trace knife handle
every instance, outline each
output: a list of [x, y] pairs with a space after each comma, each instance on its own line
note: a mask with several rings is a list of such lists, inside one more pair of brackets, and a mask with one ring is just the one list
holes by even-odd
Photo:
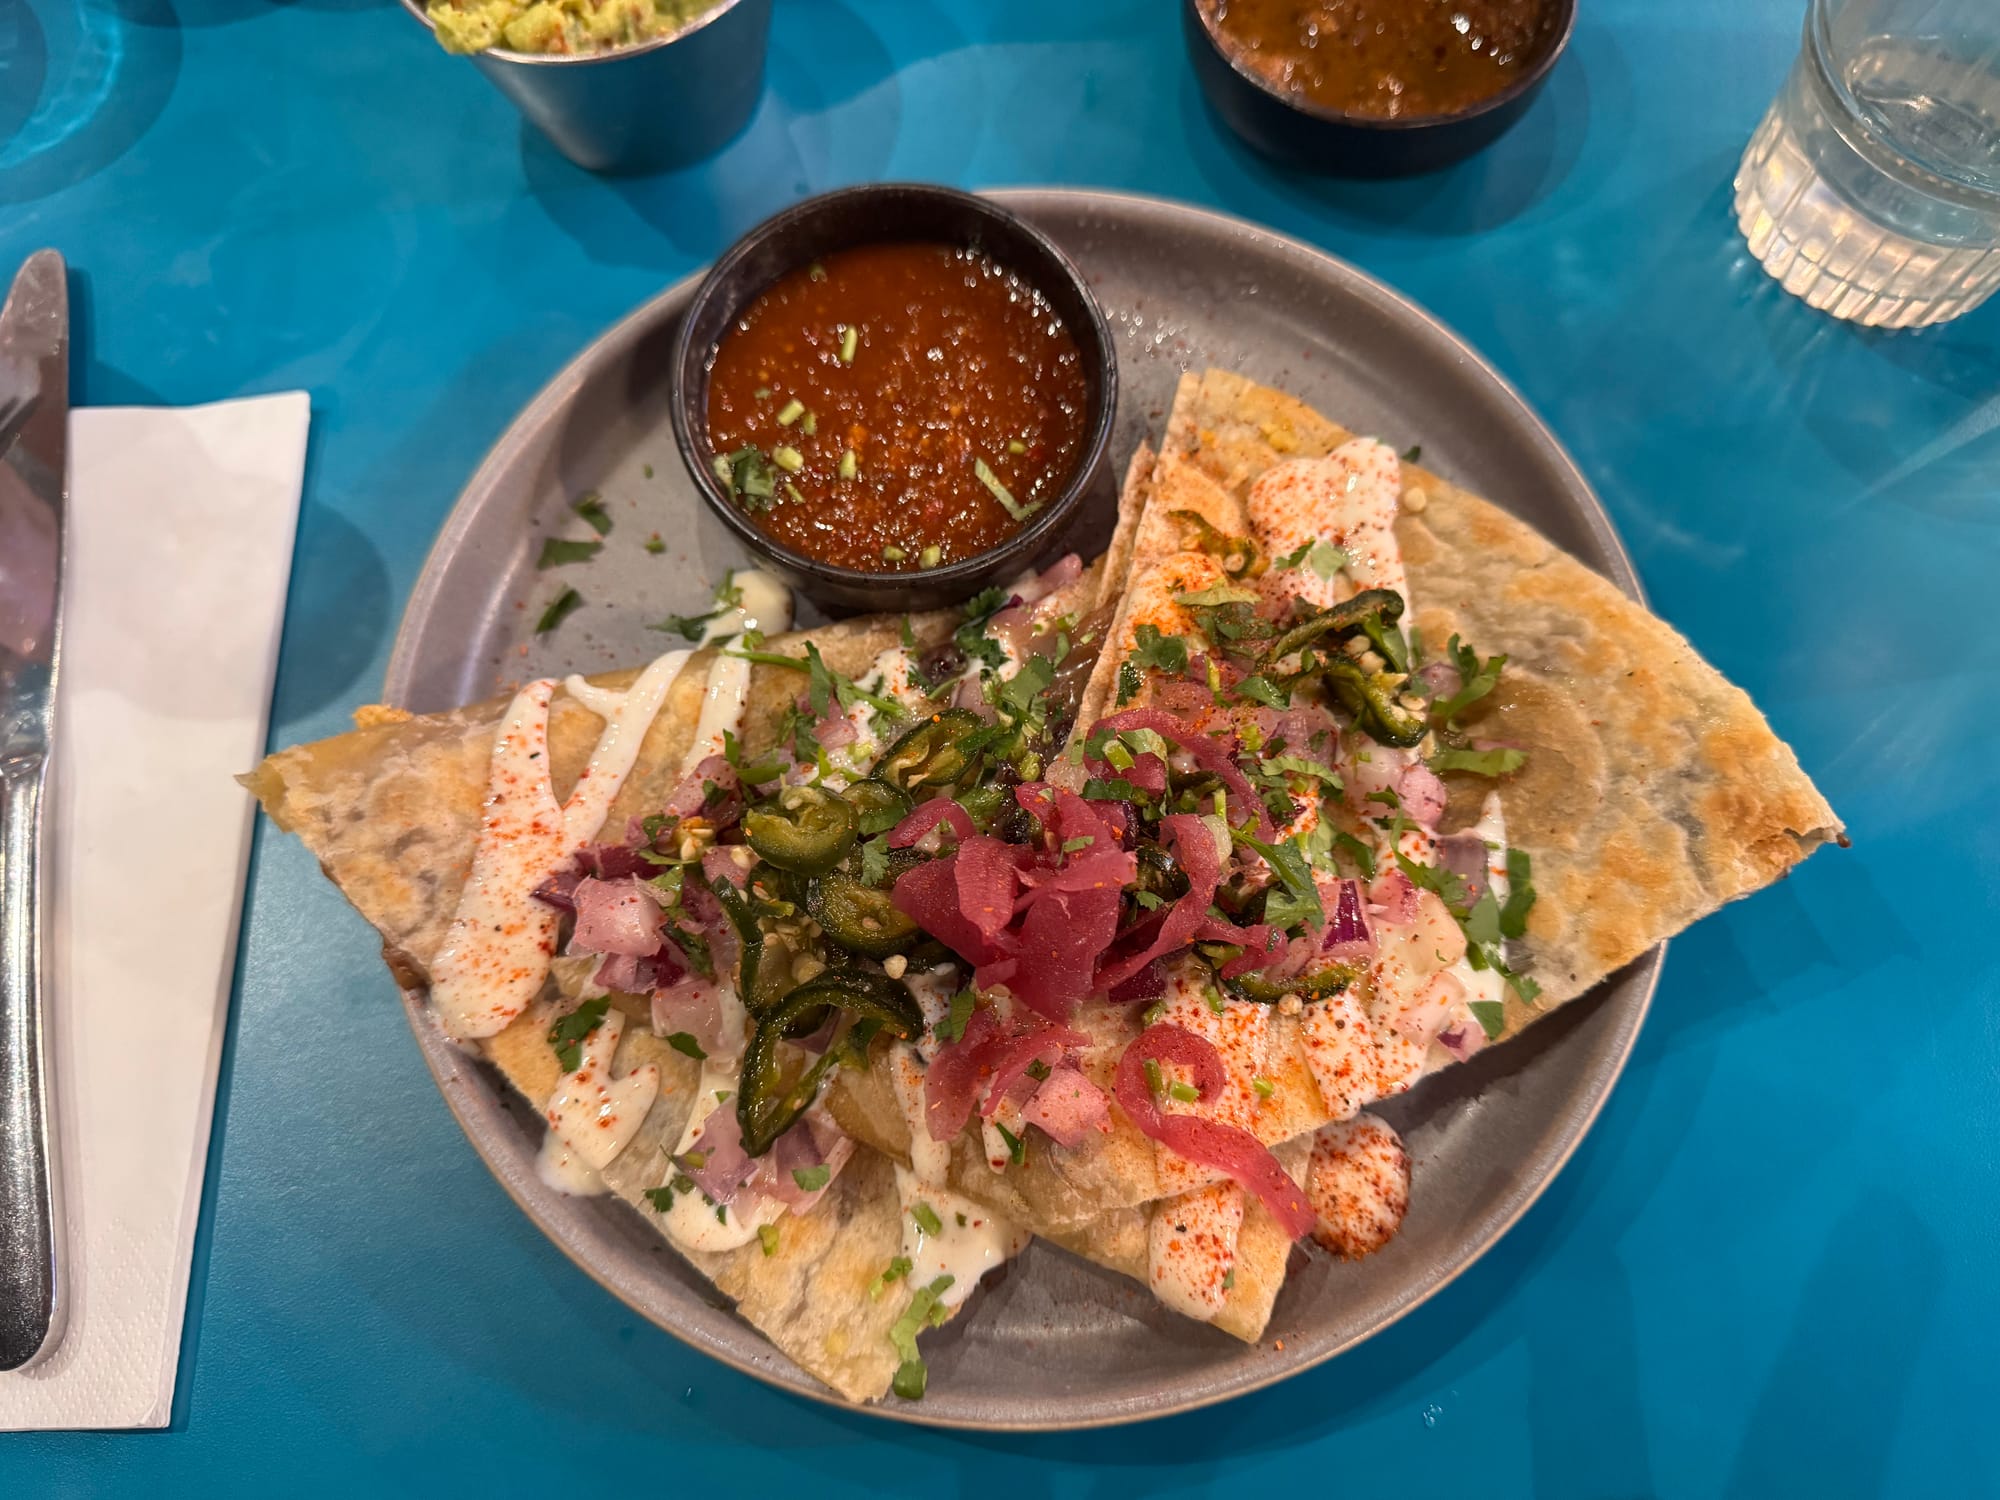
[[42, 815], [46, 760], [40, 756], [0, 766], [0, 1372], [25, 1367], [52, 1349], [60, 1337], [59, 1236], [42, 973], [42, 898], [47, 870], [43, 860]]

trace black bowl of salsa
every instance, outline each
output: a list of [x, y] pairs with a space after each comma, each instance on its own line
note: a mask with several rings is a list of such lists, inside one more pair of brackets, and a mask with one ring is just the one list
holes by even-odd
[[1054, 548], [1105, 469], [1117, 396], [1116, 357], [1107, 321], [1076, 267], [1038, 231], [984, 198], [927, 184], [878, 184], [841, 190], [803, 201], [753, 230], [717, 261], [688, 304], [671, 357], [678, 384], [672, 414], [677, 446], [713, 512], [769, 568], [823, 606], [860, 610], [935, 608], [1012, 577]]
[[1522, 115], [1567, 45], [1575, 20], [1576, 0], [1317, 0], [1183, 0], [1184, 31], [1194, 70], [1210, 105], [1235, 132], [1259, 151], [1286, 164], [1333, 175], [1376, 178], [1418, 174], [1457, 162], [1490, 144]]

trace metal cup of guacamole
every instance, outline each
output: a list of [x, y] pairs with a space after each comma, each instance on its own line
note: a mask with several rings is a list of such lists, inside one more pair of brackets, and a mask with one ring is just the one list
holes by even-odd
[[623, 173], [659, 170], [691, 163], [718, 150], [746, 126], [761, 95], [772, 0], [401, 0], [406, 10], [429, 27], [445, 50], [466, 55], [568, 159], [591, 171]]

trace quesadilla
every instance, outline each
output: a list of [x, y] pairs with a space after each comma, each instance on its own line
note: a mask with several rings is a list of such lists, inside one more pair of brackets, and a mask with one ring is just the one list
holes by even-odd
[[1110, 552], [1094, 569], [1074, 559], [942, 615], [858, 620], [786, 636], [783, 604], [737, 578], [694, 649], [612, 678], [529, 683], [510, 701], [421, 718], [376, 710], [356, 733], [276, 754], [246, 780], [379, 931], [396, 977], [548, 1114], [547, 1178], [567, 1191], [615, 1190], [641, 1210], [787, 1355], [852, 1400], [923, 1391], [917, 1340], [1033, 1234], [1145, 1281], [1168, 1306], [1250, 1340], [1262, 1334], [1296, 1239], [1363, 1255], [1392, 1235], [1410, 1191], [1408, 1156], [1366, 1106], [1515, 1033], [1702, 915], [1779, 877], [1840, 825], [1755, 708], [1666, 625], [1514, 518], [1271, 390], [1213, 370], [1184, 379], [1159, 449], [1134, 455]]

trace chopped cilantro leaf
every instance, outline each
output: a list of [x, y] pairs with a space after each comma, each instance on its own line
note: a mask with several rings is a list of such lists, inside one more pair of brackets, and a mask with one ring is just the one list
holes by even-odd
[[1137, 629], [1134, 648], [1127, 661], [1142, 670], [1158, 670], [1177, 676], [1187, 670], [1188, 652], [1186, 641], [1178, 636], [1165, 636], [1153, 624], [1141, 624]]
[[1256, 591], [1242, 586], [1227, 584], [1215, 584], [1206, 589], [1175, 595], [1176, 602], [1191, 608], [1244, 604], [1254, 605], [1261, 598]]
[[656, 623], [649, 625], [650, 629], [679, 635], [688, 642], [701, 642], [707, 627], [721, 612], [716, 609], [700, 615], [670, 615]]
[[656, 1211], [664, 1213], [671, 1209], [677, 1192], [673, 1185], [665, 1185], [660, 1187], [644, 1190], [643, 1196]]
[[1532, 882], [1530, 856], [1526, 850], [1509, 848], [1506, 858], [1506, 868], [1509, 885], [1509, 896], [1500, 914], [1499, 925], [1502, 935], [1508, 938], [1519, 938], [1524, 935], [1528, 913], [1537, 897]]
[[1506, 655], [1497, 655], [1482, 662], [1473, 649], [1463, 644], [1455, 633], [1448, 642], [1447, 652], [1461, 679], [1461, 686], [1458, 692], [1434, 704], [1433, 714], [1450, 726], [1464, 710], [1493, 691], [1507, 660]]
[[666, 550], [666, 544], [660, 535], [656, 532], [646, 539], [643, 545], [645, 552], [655, 555], [663, 554]]
[[1482, 1027], [1488, 1040], [1497, 1040], [1505, 1029], [1504, 1003], [1500, 1001], [1477, 1000], [1468, 1002], [1468, 1008]]
[[1501, 910], [1490, 887], [1483, 890], [1466, 915], [1463, 924], [1467, 942], [1485, 945], [1497, 944], [1501, 939], [1500, 915]]
[[941, 1041], [956, 1042], [962, 1037], [976, 1003], [975, 991], [968, 988], [959, 991], [952, 997], [948, 1015], [935, 1025], [934, 1033]]
[[1462, 879], [1455, 873], [1443, 867], [1418, 864], [1398, 850], [1395, 856], [1397, 865], [1411, 882], [1418, 887], [1438, 895], [1462, 922], [1470, 904], [1469, 893]]
[[1273, 567], [1281, 569], [1297, 569], [1313, 550], [1315, 544], [1309, 541], [1302, 544], [1292, 552], [1274, 560]]
[[1421, 444], [1413, 444], [1400, 455], [1403, 461], [1413, 463], [1420, 461], [1423, 449]]
[[1323, 763], [1292, 754], [1283, 754], [1265, 759], [1262, 766], [1269, 772], [1305, 778], [1317, 782], [1336, 792], [1343, 787], [1343, 779], [1339, 773]]
[[1015, 675], [1000, 686], [997, 696], [997, 703], [1012, 710], [1017, 718], [1028, 716], [1036, 698], [1053, 682], [1054, 668], [1046, 657], [1034, 656], [1024, 661]]
[[582, 1043], [603, 1021], [610, 1003], [608, 997], [600, 997], [582, 1003], [573, 1011], [558, 1020], [550, 1027], [547, 1037], [549, 1044], [556, 1049], [557, 1059], [565, 1074], [575, 1072], [580, 1064]]
[[826, 716], [830, 702], [837, 702], [843, 710], [850, 709], [858, 703], [866, 703], [883, 713], [901, 717], [904, 713], [902, 706], [891, 699], [863, 690], [851, 680], [829, 668], [821, 657], [816, 643], [808, 641], [806, 645], [806, 663], [809, 679], [808, 694], [814, 713], [822, 717]]
[[1374, 850], [1351, 834], [1340, 832], [1334, 835], [1333, 844], [1350, 858], [1364, 879], [1372, 882], [1376, 874], [1376, 859]]
[[1072, 852], [1092, 846], [1096, 841], [1094, 835], [1082, 835], [1065, 840], [1061, 846], [1061, 851], [1065, 853]]
[[753, 512], [773, 506], [777, 490], [777, 480], [773, 465], [761, 450], [753, 446], [745, 446], [726, 456], [717, 456], [714, 461], [714, 472], [746, 511]]
[[565, 619], [584, 604], [583, 598], [574, 587], [565, 587], [562, 592], [553, 599], [541, 615], [535, 628], [535, 635], [549, 634]]
[[599, 541], [576, 541], [550, 537], [545, 540], [536, 565], [538, 570], [589, 560], [602, 550], [603, 543]]
[[1025, 1158], [1025, 1141], [1011, 1132], [1006, 1127], [996, 1121], [995, 1127], [1005, 1143], [1008, 1151], [1011, 1163], [1016, 1166], [1022, 1165]]
[[1306, 566], [1323, 581], [1331, 581], [1335, 576], [1348, 567], [1351, 561], [1350, 555], [1343, 549], [1328, 542], [1321, 541], [1310, 549], [1306, 557]]
[[888, 857], [887, 833], [863, 840], [859, 846], [861, 865], [859, 875], [863, 883], [872, 887], [879, 887], [887, 878], [890, 869]]
[[600, 493], [594, 490], [583, 493], [573, 504], [573, 511], [583, 519], [601, 536], [608, 535], [614, 525], [604, 507]]
[[997, 612], [1012, 597], [1008, 590], [998, 586], [990, 586], [972, 596], [962, 607], [967, 620], [981, 621]]
[[808, 1167], [793, 1169], [792, 1176], [795, 1183], [801, 1192], [813, 1192], [825, 1187], [830, 1180], [831, 1172], [828, 1166], [823, 1163]]
[[1116, 703], [1119, 708], [1123, 708], [1137, 695], [1144, 683], [1139, 671], [1130, 659], [1120, 665], [1117, 676], [1118, 686]]
[[696, 1061], [706, 1060], [707, 1054], [698, 1041], [692, 1034], [683, 1031], [672, 1033], [666, 1038], [668, 1045], [676, 1051]]
[[1324, 926], [1325, 914], [1307, 862], [1298, 847], [1288, 841], [1268, 844], [1241, 830], [1232, 830], [1233, 838], [1258, 852], [1279, 879], [1279, 887], [1266, 893], [1265, 920], [1275, 926], [1290, 927], [1302, 921], [1318, 926]]
[[1439, 772], [1456, 770], [1492, 777], [1508, 774], [1520, 768], [1528, 758], [1524, 752], [1510, 748], [1483, 750], [1445, 748], [1433, 755], [1428, 763], [1432, 770]]
[[1239, 698], [1258, 703], [1271, 708], [1281, 710], [1290, 707], [1290, 694], [1260, 674], [1248, 677], [1236, 686], [1235, 691]]

